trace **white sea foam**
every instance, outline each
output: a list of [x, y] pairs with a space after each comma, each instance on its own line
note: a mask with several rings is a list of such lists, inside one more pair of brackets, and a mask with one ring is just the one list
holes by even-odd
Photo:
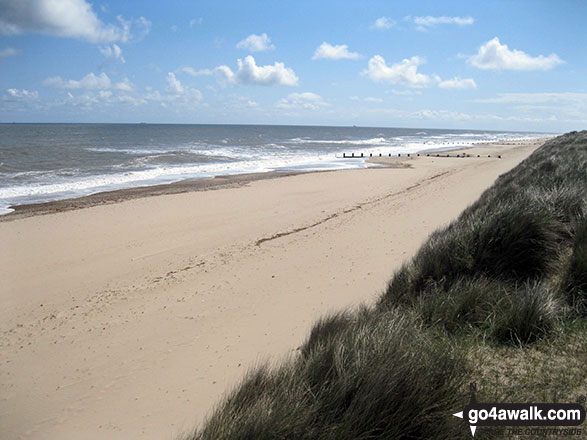
[[112, 189], [174, 182], [191, 178], [205, 178], [217, 175], [272, 171], [280, 169], [296, 168], [308, 170], [319, 169], [333, 169], [354, 167], [358, 165], [342, 161], [338, 161], [331, 155], [311, 156], [313, 155], [300, 156], [291, 154], [287, 156], [228, 163], [210, 163], [186, 166], [166, 167], [160, 167], [144, 170], [87, 177], [55, 181], [42, 184], [16, 185], [9, 187], [0, 188], [0, 209], [16, 204], [27, 203], [32, 203], [63, 198], [81, 196]]
[[131, 148], [124, 148], [116, 149], [118, 148], [98, 147], [86, 147], [85, 149], [86, 151], [102, 153], [121, 153], [131, 155], [143, 155], [154, 154], [169, 153], [177, 150], [171, 151], [157, 149], [153, 149]]
[[376, 137], [378, 138], [362, 139], [328, 140], [312, 139], [294, 138], [289, 140], [290, 143], [311, 144], [337, 144], [360, 145], [375, 145], [390, 144], [391, 142], [385, 138], [381, 137]]
[[[342, 159], [343, 153], [383, 156], [417, 152], [423, 150], [448, 149], [494, 141], [511, 141], [536, 138], [540, 135], [505, 133], [442, 133], [432, 131], [427, 135], [406, 133], [398, 137], [398, 132], [379, 130], [361, 138], [325, 139], [333, 129], [308, 137], [304, 131], [281, 137], [277, 132], [264, 135], [259, 133], [255, 138], [266, 138], [260, 141], [252, 140], [254, 134], [244, 136], [240, 131], [232, 138], [217, 138], [212, 142], [201, 140], [195, 135], [193, 142], [183, 139], [175, 145], [172, 141], [161, 140], [161, 145], [151, 145], [139, 136], [136, 140], [137, 148], [132, 147], [131, 142], [118, 148], [90, 146], [81, 149], [88, 152], [103, 153], [98, 164], [88, 163], [75, 168], [81, 162], [61, 162], [53, 169], [20, 171], [16, 173], [0, 173], [0, 214], [8, 213], [11, 205], [42, 202], [86, 195], [107, 190], [174, 182], [187, 179], [207, 178], [218, 175], [291, 169], [300, 170], [316, 170], [366, 167], [365, 161]], [[182, 164], [168, 165], [169, 157], [178, 156], [174, 159]], [[130, 159], [120, 159], [119, 153], [128, 155]], [[92, 145], [100, 145], [100, 141], [94, 141]]]

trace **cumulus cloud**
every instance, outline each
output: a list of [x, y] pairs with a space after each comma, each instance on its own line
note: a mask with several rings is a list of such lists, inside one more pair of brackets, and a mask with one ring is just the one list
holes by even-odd
[[289, 94], [286, 98], [281, 99], [277, 105], [278, 108], [290, 109], [294, 108], [316, 110], [329, 105], [325, 102], [324, 102], [321, 96], [311, 92], [305, 92], [303, 93], [293, 93]]
[[70, 106], [75, 106], [83, 109], [89, 111], [98, 106], [126, 105], [139, 106], [147, 104], [148, 102], [144, 97], [134, 96], [127, 94], [114, 94], [110, 91], [105, 91], [103, 90], [96, 93], [89, 92], [87, 91], [80, 95], [75, 95], [70, 92], [67, 93], [67, 101], [64, 103]]
[[466, 79], [462, 79], [458, 77], [455, 77], [449, 80], [439, 81], [438, 87], [448, 89], [461, 89], [476, 88], [477, 86], [474, 80], [470, 78]]
[[167, 85], [167, 89], [166, 87], [167, 94], [163, 94], [157, 90], [155, 91], [150, 91], [145, 97], [146, 100], [160, 103], [160, 104], [175, 103], [180, 103], [188, 105], [195, 103], [198, 103], [203, 100], [203, 94], [197, 89], [185, 86], [176, 78], [174, 74], [170, 72], [166, 77]]
[[167, 90], [172, 93], [180, 94], [184, 93], [184, 89], [181, 83], [176, 77], [174, 73], [170, 72], [169, 72], [166, 79], [168, 84]]
[[[221, 65], [212, 70], [212, 73], [216, 75], [221, 82], [230, 83], [236, 83], [237, 79], [235, 74], [229, 67], [225, 65]], [[240, 58], [238, 61], [240, 62]]]
[[272, 65], [261, 66], [257, 66], [254, 57], [249, 55], [243, 60], [237, 60], [238, 68], [236, 74], [227, 66], [223, 65], [215, 68], [214, 73], [223, 81], [229, 83], [251, 84], [268, 86], [273, 85], [281, 85], [292, 86], [297, 85], [298, 78], [292, 69], [285, 67], [284, 63], [276, 62]]
[[96, 75], [92, 72], [87, 75], [80, 80], [64, 80], [59, 76], [47, 78], [43, 83], [43, 85], [57, 88], [68, 89], [100, 90], [110, 89], [112, 84], [109, 77], [104, 72], [99, 75]]
[[398, 63], [388, 66], [381, 55], [376, 55], [369, 60], [367, 69], [361, 73], [374, 81], [380, 81], [412, 87], [427, 87], [432, 81], [430, 77], [417, 71], [419, 65], [423, 64], [424, 60], [417, 56], [412, 57], [409, 59], [405, 59]]
[[266, 33], [259, 35], [253, 34], [249, 36], [241, 41], [236, 45], [237, 48], [242, 49], [248, 50], [252, 52], [257, 52], [271, 50], [276, 48], [271, 42], [270, 38], [268, 37]]
[[[151, 24], [147, 19], [141, 17], [133, 22], [125, 20], [119, 15], [117, 24], [106, 24], [101, 21], [93, 10], [92, 5], [85, 0], [17, 0], [0, 0], [0, 34], [10, 35], [34, 32], [61, 37], [81, 39], [94, 43], [100, 43], [125, 42], [134, 37], [139, 38], [149, 32]], [[134, 25], [137, 29], [138, 35], [133, 35], [130, 28]]]
[[496, 37], [479, 47], [478, 54], [472, 56], [468, 58], [469, 63], [476, 67], [486, 70], [549, 70], [564, 62], [554, 53], [547, 56], [540, 55], [536, 57], [533, 57], [520, 50], [510, 50], [507, 45], [501, 44], [499, 39]]
[[419, 16], [415, 17], [410, 17], [415, 24], [417, 25], [417, 29], [421, 31], [425, 31], [434, 26], [441, 24], [454, 24], [459, 26], [472, 25], [475, 21], [473, 17], [459, 17], [437, 16]]
[[7, 92], [10, 97], [16, 100], [35, 100], [39, 98], [38, 92], [36, 91], [30, 91], [25, 89], [21, 89], [9, 88], [11, 89], [7, 89]]
[[6, 48], [1, 50], [0, 51], [0, 58], [14, 56], [19, 54], [20, 52], [19, 50], [9, 47]]
[[183, 85], [175, 78], [173, 73], [169, 73], [166, 78], [167, 82], [167, 87], [165, 91], [154, 90], [150, 87], [146, 87], [146, 93], [142, 94], [128, 89], [128, 80], [114, 84], [110, 90], [84, 90], [81, 94], [67, 93], [68, 99], [66, 104], [77, 106], [89, 111], [96, 106], [126, 105], [139, 106], [143, 105], [154, 104], [163, 107], [173, 106], [177, 108], [191, 109], [207, 105], [202, 102], [203, 98], [202, 94], [199, 90]]
[[127, 78], [126, 77], [123, 81], [113, 84], [113, 89], [124, 91], [133, 91], [135, 87], [134, 86], [131, 81]]
[[75, 90], [75, 89], [88, 90], [103, 90], [114, 89], [126, 91], [133, 90], [134, 87], [127, 77], [124, 81], [116, 83], [112, 83], [111, 79], [103, 71], [100, 75], [96, 75], [92, 72], [82, 78], [81, 80], [63, 79], [59, 76], [47, 78], [43, 83], [43, 85], [57, 88]]
[[149, 93], [146, 98], [152, 101], [159, 102], [160, 104], [175, 103], [190, 105], [194, 103], [200, 103], [203, 99], [203, 94], [197, 89], [183, 85], [173, 72], [169, 72], [166, 78], [167, 86], [166, 90], [169, 94], [162, 94], [158, 91]]
[[285, 67], [284, 63], [276, 62], [272, 65], [261, 66], [257, 66], [255, 60], [252, 56], [248, 56], [243, 60], [238, 59], [238, 70], [236, 76], [239, 81], [246, 84], [271, 85], [282, 85], [293, 86], [297, 84], [298, 78], [292, 69]]
[[360, 57], [359, 53], [350, 52], [347, 45], [332, 45], [328, 43], [323, 42], [316, 50], [312, 58], [313, 60], [322, 59], [331, 59], [335, 60], [342, 59], [356, 59]]
[[375, 20], [375, 21], [371, 26], [370, 28], [374, 30], [382, 30], [392, 28], [396, 23], [395, 21], [383, 16]]
[[106, 58], [118, 59], [123, 63], [125, 63], [125, 59], [122, 55], [122, 49], [116, 44], [111, 44], [113, 45], [109, 46], [100, 47], [99, 50]]

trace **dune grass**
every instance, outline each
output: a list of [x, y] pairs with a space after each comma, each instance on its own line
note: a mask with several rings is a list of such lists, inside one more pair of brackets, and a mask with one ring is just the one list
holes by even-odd
[[583, 316], [587, 316], [587, 219], [583, 218], [581, 222], [577, 227], [572, 254], [566, 269], [562, 284], [562, 288], [567, 296], [567, 300], [572, 307], [576, 310], [579, 315]]
[[321, 320], [302, 348], [300, 356], [277, 368], [264, 366], [253, 371], [208, 421], [202, 431], [195, 434], [193, 439], [325, 439], [422, 438], [454, 439], [462, 436], [461, 427], [451, 419], [449, 409], [456, 407], [462, 399], [462, 385], [468, 373], [463, 353], [443, 339], [435, 336], [412, 314], [397, 310], [376, 313], [366, 308], [356, 313], [339, 314]]
[[[447, 439], [470, 438], [470, 433], [452, 414], [466, 405], [468, 384], [473, 380], [480, 384], [480, 397], [495, 401], [547, 401], [576, 398], [586, 383], [584, 364], [587, 340], [586, 294], [587, 278], [587, 132], [573, 132], [548, 142], [492, 186], [451, 225], [432, 234], [419, 252], [394, 275], [375, 307], [335, 314], [317, 322], [299, 353], [280, 366], [262, 366], [249, 373], [240, 386], [226, 396], [204, 425], [186, 438], [195, 440], [282, 439]], [[494, 438], [491, 432], [481, 430], [478, 438]]]

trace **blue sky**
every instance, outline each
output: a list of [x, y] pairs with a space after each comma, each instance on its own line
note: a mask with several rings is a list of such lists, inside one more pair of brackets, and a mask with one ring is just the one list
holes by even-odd
[[587, 126], [587, 31], [584, 25], [587, 2], [566, 0], [555, 1], [341, 1], [331, 2], [299, 1], [170, 1], [0, 0], [0, 122], [126, 122], [348, 125], [491, 129], [562, 132]]

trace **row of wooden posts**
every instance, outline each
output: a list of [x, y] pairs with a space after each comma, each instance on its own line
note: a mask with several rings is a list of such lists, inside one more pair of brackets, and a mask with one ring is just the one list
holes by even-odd
[[[470, 157], [474, 157], [474, 155], [468, 154], [461, 154], [451, 155], [449, 154], [443, 155], [439, 153], [432, 154], [427, 152], [425, 155], [427, 157], [454, 157], [461, 158]], [[343, 158], [365, 158], [364, 153], [360, 153], [360, 156], [352, 152], [350, 156], [346, 153], [343, 153]], [[407, 157], [411, 157], [410, 152], [404, 155]], [[420, 152], [415, 154], [416, 155], [412, 154], [412, 156], [420, 156]], [[396, 157], [400, 157], [403, 155], [399, 152]], [[369, 153], [369, 157], [373, 157], [373, 153]], [[383, 157], [380, 152], [377, 157]], [[478, 154], [476, 156], [478, 159], [482, 156]], [[501, 154], [496, 157], [501, 159]], [[491, 158], [491, 155], [487, 155], [488, 158]], [[392, 155], [391, 153], [387, 156], [391, 157]]]

